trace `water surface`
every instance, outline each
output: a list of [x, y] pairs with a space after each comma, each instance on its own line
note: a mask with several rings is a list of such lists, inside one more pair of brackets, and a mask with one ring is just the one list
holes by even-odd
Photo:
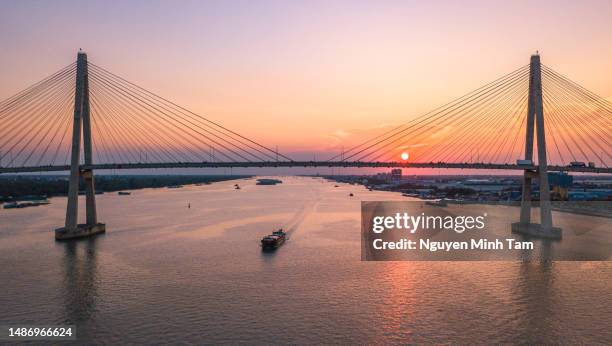
[[[84, 241], [54, 242], [52, 230], [64, 223], [66, 198], [52, 198], [52, 205], [15, 210], [0, 210], [0, 324], [78, 324], [78, 339], [89, 344], [145, 343], [149, 344], [178, 343], [288, 343], [297, 344], [340, 343], [437, 343], [608, 344], [612, 341], [611, 262], [566, 262], [544, 263], [500, 262], [361, 262], [360, 257], [360, 200], [406, 200], [397, 193], [368, 191], [360, 186], [342, 184], [337, 188], [322, 179], [283, 177], [283, 185], [257, 187], [254, 180], [229, 181], [179, 189], [149, 189], [133, 191], [129, 197], [108, 193], [97, 197], [99, 218], [107, 224], [107, 233]], [[290, 240], [275, 253], [262, 253], [259, 238], [279, 227], [288, 228]], [[233, 186], [237, 181], [242, 188], [236, 191]]]

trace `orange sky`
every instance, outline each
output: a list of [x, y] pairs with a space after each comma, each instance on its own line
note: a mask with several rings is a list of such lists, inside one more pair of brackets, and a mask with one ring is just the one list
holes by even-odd
[[86, 49], [91, 61], [135, 83], [256, 140], [285, 152], [336, 152], [343, 145], [347, 147], [393, 125], [404, 122], [528, 63], [530, 54], [540, 50], [542, 62], [605, 97], [612, 96], [612, 25], [612, 1], [567, 2], [499, 1], [334, 1], [247, 1], [173, 2], [169, 1], [91, 2], [45, 1], [39, 2], [0, 2], [0, 29], [3, 52], [0, 56], [0, 72], [4, 78], [0, 88], [0, 100], [7, 97], [74, 60], [79, 47]]

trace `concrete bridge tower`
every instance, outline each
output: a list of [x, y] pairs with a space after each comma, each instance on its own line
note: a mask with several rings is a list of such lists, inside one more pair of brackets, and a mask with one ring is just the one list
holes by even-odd
[[[548, 179], [547, 164], [545, 130], [543, 108], [541, 68], [540, 56], [536, 54], [531, 56], [528, 98], [528, 109], [526, 129], [525, 159], [533, 162], [534, 132], [537, 139], [538, 162], [535, 170], [525, 169], [523, 177], [520, 222], [512, 224], [512, 231], [529, 235], [547, 238], [560, 239], [562, 234], [560, 228], [553, 227], [552, 222], [550, 195]], [[539, 179], [540, 191], [540, 224], [531, 222], [531, 208], [533, 203], [531, 199], [531, 185], [534, 178]]]
[[[105, 225], [97, 221], [93, 170], [80, 168], [81, 141], [83, 144], [84, 162], [86, 166], [93, 164], [90, 113], [87, 54], [83, 51], [79, 51], [77, 58], [74, 114], [73, 123], [73, 131], [71, 153], [71, 166], [65, 227], [55, 229], [55, 239], [60, 240], [92, 235], [98, 233], [105, 232]], [[78, 224], [78, 205], [79, 185], [81, 176], [84, 180], [86, 195], [86, 224]]]

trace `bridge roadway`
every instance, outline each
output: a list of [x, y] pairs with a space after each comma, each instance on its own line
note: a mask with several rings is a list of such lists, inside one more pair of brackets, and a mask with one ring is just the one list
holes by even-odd
[[[189, 162], [167, 163], [137, 163], [80, 165], [82, 170], [90, 169], [95, 170], [138, 169], [187, 168], [261, 168], [284, 167], [317, 167], [364, 168], [431, 168], [454, 169], [511, 170], [536, 170], [538, 166], [530, 165], [502, 164], [488, 163], [456, 163], [430, 162], [426, 163], [412, 162], [355, 162], [333, 161], [269, 161], [265, 162]], [[56, 165], [52, 166], [10, 167], [0, 167], [0, 174], [5, 173], [57, 172], [70, 170], [70, 165]], [[612, 168], [604, 167], [576, 167], [549, 165], [548, 171], [576, 172], [606, 174], [612, 174]]]

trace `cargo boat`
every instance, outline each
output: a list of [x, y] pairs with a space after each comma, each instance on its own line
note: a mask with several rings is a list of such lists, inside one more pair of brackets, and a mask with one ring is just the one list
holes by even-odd
[[286, 240], [286, 232], [284, 232], [282, 228], [262, 238], [261, 243], [262, 249], [265, 250], [272, 250], [276, 249], [282, 245]]

